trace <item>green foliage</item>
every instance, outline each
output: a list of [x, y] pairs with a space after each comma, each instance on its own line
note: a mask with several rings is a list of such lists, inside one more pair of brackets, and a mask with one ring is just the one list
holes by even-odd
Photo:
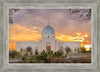
[[31, 47], [27, 47], [26, 51], [28, 54], [29, 52], [31, 56], [32, 54], [32, 48]]
[[22, 58], [23, 61], [27, 59], [28, 59], [28, 55], [26, 53]]
[[16, 52], [18, 51], [12, 50], [14, 51], [9, 51], [9, 57], [14, 58], [15, 58], [16, 55], [18, 55], [20, 54]]
[[32, 50], [32, 48], [31, 47], [27, 47], [26, 51], [27, 50], [29, 52], [33, 51]]
[[79, 54], [80, 52], [80, 48], [78, 46], [77, 50]]
[[86, 51], [84, 47], [80, 48], [81, 53], [86, 53]]
[[38, 52], [35, 52], [36, 55], [38, 55]]
[[49, 49], [47, 53], [49, 55], [51, 55], [51, 51]]
[[27, 63], [64, 63], [69, 61], [66, 61], [65, 57], [66, 59], [66, 56], [62, 56], [64, 55], [58, 51], [57, 52], [49, 51], [46, 53], [44, 49], [40, 54], [36, 55], [37, 54], [33, 55], [29, 55], [25, 54], [22, 58], [22, 62]]
[[65, 48], [66, 53], [67, 55], [70, 51], [71, 53], [71, 49], [68, 47]]
[[54, 52], [53, 56], [56, 57], [62, 56], [63, 54], [58, 51], [56, 52]]

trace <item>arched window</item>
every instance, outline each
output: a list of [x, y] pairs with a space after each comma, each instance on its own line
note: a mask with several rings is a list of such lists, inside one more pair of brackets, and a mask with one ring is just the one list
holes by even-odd
[[76, 52], [77, 50], [75, 47], [74, 51]]
[[22, 52], [23, 50], [21, 47], [20, 51]]
[[35, 54], [38, 55], [38, 49], [35, 49]]
[[49, 34], [48, 37], [49, 39]]

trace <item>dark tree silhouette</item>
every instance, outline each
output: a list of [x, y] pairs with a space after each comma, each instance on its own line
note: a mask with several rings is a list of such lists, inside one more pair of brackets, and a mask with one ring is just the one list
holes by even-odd
[[9, 23], [13, 24], [11, 23], [13, 23], [12, 15], [20, 9], [9, 9]]
[[91, 18], [91, 9], [69, 9], [69, 13], [72, 14], [76, 14], [77, 12], [80, 16], [81, 17], [85, 16], [84, 20], [89, 21]]
[[71, 53], [71, 49], [68, 47], [65, 48], [66, 53], [67, 55], [70, 51]]
[[86, 53], [86, 51], [85, 47], [81, 47], [80, 49], [81, 53]]
[[29, 45], [27, 48], [28, 53], [29, 52], [33, 51], [32, 50], [32, 49]]
[[16, 54], [17, 56], [17, 51], [13, 50], [14, 51], [9, 51], [9, 56], [12, 56], [10, 57], [15, 58]]
[[28, 54], [28, 51], [32, 56], [32, 47], [28, 46], [26, 50]]

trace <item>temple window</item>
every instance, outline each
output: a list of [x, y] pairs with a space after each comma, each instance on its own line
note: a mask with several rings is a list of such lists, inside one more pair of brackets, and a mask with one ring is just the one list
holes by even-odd
[[21, 47], [20, 51], [22, 52], [23, 50]]
[[35, 49], [35, 54], [38, 55], [38, 49]]
[[48, 37], [49, 39], [49, 34]]

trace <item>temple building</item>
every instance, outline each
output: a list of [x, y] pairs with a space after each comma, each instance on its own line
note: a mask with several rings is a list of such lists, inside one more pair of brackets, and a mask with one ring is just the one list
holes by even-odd
[[56, 39], [55, 35], [55, 31], [53, 27], [48, 24], [48, 25], [45, 26], [42, 31], [42, 38], [37, 41], [20, 41], [16, 43], [17, 47], [17, 51], [20, 51], [26, 49], [27, 47], [31, 47], [34, 55], [36, 52], [41, 53], [44, 49], [47, 53], [49, 51], [47, 50], [55, 52], [58, 51], [63, 51], [61, 52], [66, 53], [65, 48], [70, 48], [71, 49], [73, 53], [77, 53], [79, 51], [76, 49], [80, 48], [80, 43], [75, 41], [60, 41]]

